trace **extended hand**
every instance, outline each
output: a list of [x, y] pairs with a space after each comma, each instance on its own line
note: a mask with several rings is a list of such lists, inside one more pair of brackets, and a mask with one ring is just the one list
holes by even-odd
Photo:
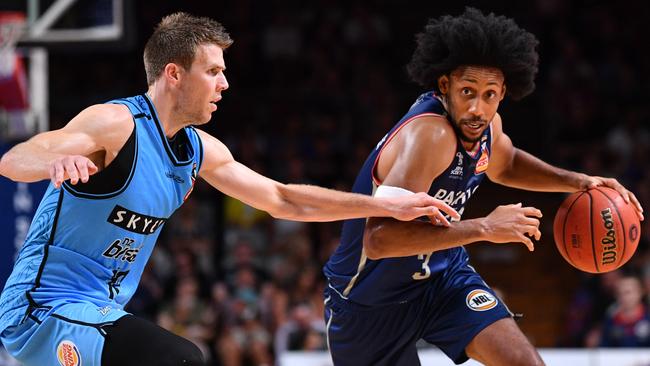
[[423, 216], [429, 216], [432, 222], [446, 226], [450, 226], [448, 221], [443, 214], [445, 213], [453, 219], [460, 220], [460, 215], [454, 209], [442, 201], [434, 198], [425, 193], [420, 192], [411, 195], [387, 198], [389, 204], [392, 208], [393, 213], [392, 216], [397, 219], [403, 221], [410, 221]]
[[615, 179], [613, 178], [606, 178], [598, 176], [587, 176], [581, 184], [581, 189], [584, 190], [597, 187], [598, 186], [603, 186], [611, 188], [615, 190], [622, 196], [626, 203], [632, 203], [641, 221], [644, 219], [643, 213], [643, 209], [640, 203], [633, 193], [628, 190]]
[[80, 180], [85, 184], [88, 180], [90, 175], [94, 174], [99, 170], [91, 160], [84, 156], [76, 155], [71, 155], [55, 159], [50, 163], [49, 172], [51, 181], [55, 188], [59, 188], [65, 180], [70, 179], [70, 183], [74, 185]]
[[529, 237], [533, 237], [538, 241], [541, 237], [541, 233], [539, 229], [539, 220], [542, 216], [541, 211], [533, 207], [522, 207], [521, 203], [515, 204], [499, 206], [494, 210], [484, 219], [485, 227], [487, 234], [487, 240], [496, 243], [520, 242], [525, 244], [531, 252], [534, 250], [534, 245]]

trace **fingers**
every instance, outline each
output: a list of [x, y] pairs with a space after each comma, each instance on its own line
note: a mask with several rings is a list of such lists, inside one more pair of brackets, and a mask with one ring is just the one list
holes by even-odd
[[79, 178], [79, 174], [77, 166], [75, 163], [76, 162], [72, 159], [65, 159], [63, 164], [66, 172], [70, 180], [70, 183], [74, 185], [78, 182]]
[[[439, 225], [449, 227], [450, 225], [449, 221], [447, 219], [442, 212], [441, 212], [437, 209], [435, 209], [435, 212], [429, 217], [433, 220], [432, 221], [435, 225]], [[434, 219], [435, 221], [434, 223], [433, 221]]]
[[535, 238], [538, 242], [541, 238], [541, 232], [539, 229], [538, 223], [535, 225], [525, 225], [524, 228], [524, 232], [529, 236]]
[[50, 167], [50, 176], [52, 183], [53, 184], [55, 188], [59, 188], [64, 180], [64, 171], [63, 164], [59, 161], [55, 161]]
[[640, 220], [642, 221], [644, 220], [643, 209], [640, 203], [634, 194], [630, 192], [630, 195], [631, 201], [635, 208]]
[[55, 160], [50, 163], [49, 172], [51, 181], [55, 188], [59, 188], [66, 179], [70, 179], [70, 184], [76, 185], [81, 180], [84, 184], [89, 180], [89, 176], [97, 173], [98, 169], [96, 165], [89, 159], [83, 156], [66, 156]]
[[[75, 163], [77, 168], [80, 180], [85, 183], [89, 180], [89, 176], [97, 172], [97, 168], [91, 160], [80, 160]], [[74, 184], [77, 182], [72, 182], [70, 183]], [[71, 179], [72, 181], [72, 176]]]
[[538, 209], [534, 207], [523, 207], [522, 209], [525, 216], [531, 217], [536, 217], [540, 218], [543, 216], [542, 212]]
[[460, 220], [461, 217], [459, 213], [454, 209], [443, 201], [435, 199], [435, 202], [432, 204], [435, 206], [440, 210], [447, 214], [451, 218], [456, 220]]
[[534, 245], [532, 241], [527, 237], [523, 234], [520, 234], [519, 238], [522, 243], [526, 245], [529, 251], [534, 251]]

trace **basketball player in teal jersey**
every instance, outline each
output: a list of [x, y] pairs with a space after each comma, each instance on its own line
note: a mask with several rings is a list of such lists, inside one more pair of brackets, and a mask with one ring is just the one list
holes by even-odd
[[[465, 362], [469, 356], [487, 365], [539, 365], [544, 362], [513, 321], [510, 312], [469, 264], [463, 245], [479, 241], [499, 243], [521, 242], [533, 251], [532, 237], [539, 239], [539, 210], [518, 204], [498, 207], [486, 217], [455, 222], [443, 229], [420, 222], [402, 222], [381, 218], [345, 220], [341, 243], [324, 268], [329, 283], [325, 295], [328, 342], [335, 366], [419, 366], [416, 343], [420, 339], [436, 345], [456, 363]], [[505, 94], [518, 100], [533, 91], [538, 58], [535, 37], [517, 26], [511, 19], [483, 14], [475, 9], [468, 9], [458, 17], [446, 16], [432, 20], [418, 38], [418, 47], [408, 68], [413, 79], [432, 91], [422, 94], [406, 114], [386, 135], [368, 157], [353, 186], [353, 191], [383, 197], [393, 197], [423, 191], [443, 200], [461, 213], [485, 176], [496, 182], [507, 186], [536, 191], [573, 192], [601, 185], [612, 187], [635, 206], [642, 220], [642, 210], [635, 196], [614, 179], [589, 176], [556, 168], [513, 146], [509, 137], [504, 133], [497, 109]]]
[[227, 87], [223, 52], [232, 42], [221, 25], [209, 19], [178, 13], [164, 18], [145, 46], [144, 59], [149, 87], [147, 93], [87, 108], [60, 130], [42, 133], [10, 150], [0, 161], [0, 174], [16, 181], [29, 182], [50, 178], [51, 182], [38, 209], [12, 273], [0, 298], [0, 339], [13, 356], [27, 366], [60, 365], [71, 366], [202, 365], [203, 358], [198, 348], [189, 342], [153, 324], [129, 315], [123, 309], [135, 291], [144, 268], [163, 224], [188, 197], [198, 175], [219, 190], [276, 217], [308, 221], [323, 221], [376, 216], [390, 216], [402, 220], [410, 220], [423, 215], [444, 221], [441, 210], [449, 215], [458, 215], [449, 206], [423, 193], [404, 198], [373, 198], [368, 195], [345, 193], [306, 185], [284, 185], [256, 173], [235, 161], [226, 147], [215, 138], [190, 126], [208, 122]]

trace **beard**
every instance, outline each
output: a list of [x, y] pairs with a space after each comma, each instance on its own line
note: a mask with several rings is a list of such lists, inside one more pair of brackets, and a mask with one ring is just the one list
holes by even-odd
[[466, 119], [462, 119], [459, 121], [454, 117], [450, 111], [453, 110], [453, 103], [451, 98], [447, 98], [447, 103], [449, 110], [447, 114], [447, 117], [451, 124], [457, 136], [464, 142], [471, 143], [475, 143], [479, 141], [482, 137], [483, 133], [474, 138], [470, 137], [465, 134], [461, 128], [461, 125], [470, 123], [474, 122], [478, 122], [487, 125], [487, 121], [483, 120], [479, 117]]

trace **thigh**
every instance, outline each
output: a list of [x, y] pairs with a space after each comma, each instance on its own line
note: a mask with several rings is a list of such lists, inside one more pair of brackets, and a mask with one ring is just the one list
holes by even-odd
[[176, 335], [146, 320], [133, 316], [125, 316], [114, 323], [103, 327], [106, 335], [102, 356], [102, 366], [138, 366], [145, 365], [168, 366], [195, 366], [204, 365], [204, 358], [198, 347], [186, 339]]
[[490, 325], [481, 331], [470, 343], [466, 348], [466, 352], [468, 356], [487, 365], [543, 365], [541, 358], [535, 349], [528, 340], [515, 323], [513, 319], [502, 319]]
[[415, 345], [417, 338], [417, 328], [419, 324], [416, 313], [410, 310], [412, 304], [403, 304], [371, 310], [347, 309], [344, 304], [333, 303], [329, 300], [325, 307], [325, 319], [327, 326], [327, 336], [328, 346], [335, 366], [416, 366], [420, 365]]
[[31, 314], [21, 325], [7, 329], [2, 335], [2, 341], [10, 354], [26, 366], [58, 365], [69, 366], [99, 366], [101, 362], [101, 354], [104, 344], [104, 335], [101, 331], [101, 324], [92, 323], [77, 319], [73, 319], [53, 313], [46, 315], [36, 312]]
[[429, 317], [427, 318], [426, 327], [422, 338], [438, 347], [451, 359], [456, 363], [463, 363], [468, 359], [465, 349], [478, 333], [490, 325], [502, 319], [511, 317], [510, 311], [494, 293], [472, 269], [468, 268], [455, 274], [447, 282], [428, 294]]

